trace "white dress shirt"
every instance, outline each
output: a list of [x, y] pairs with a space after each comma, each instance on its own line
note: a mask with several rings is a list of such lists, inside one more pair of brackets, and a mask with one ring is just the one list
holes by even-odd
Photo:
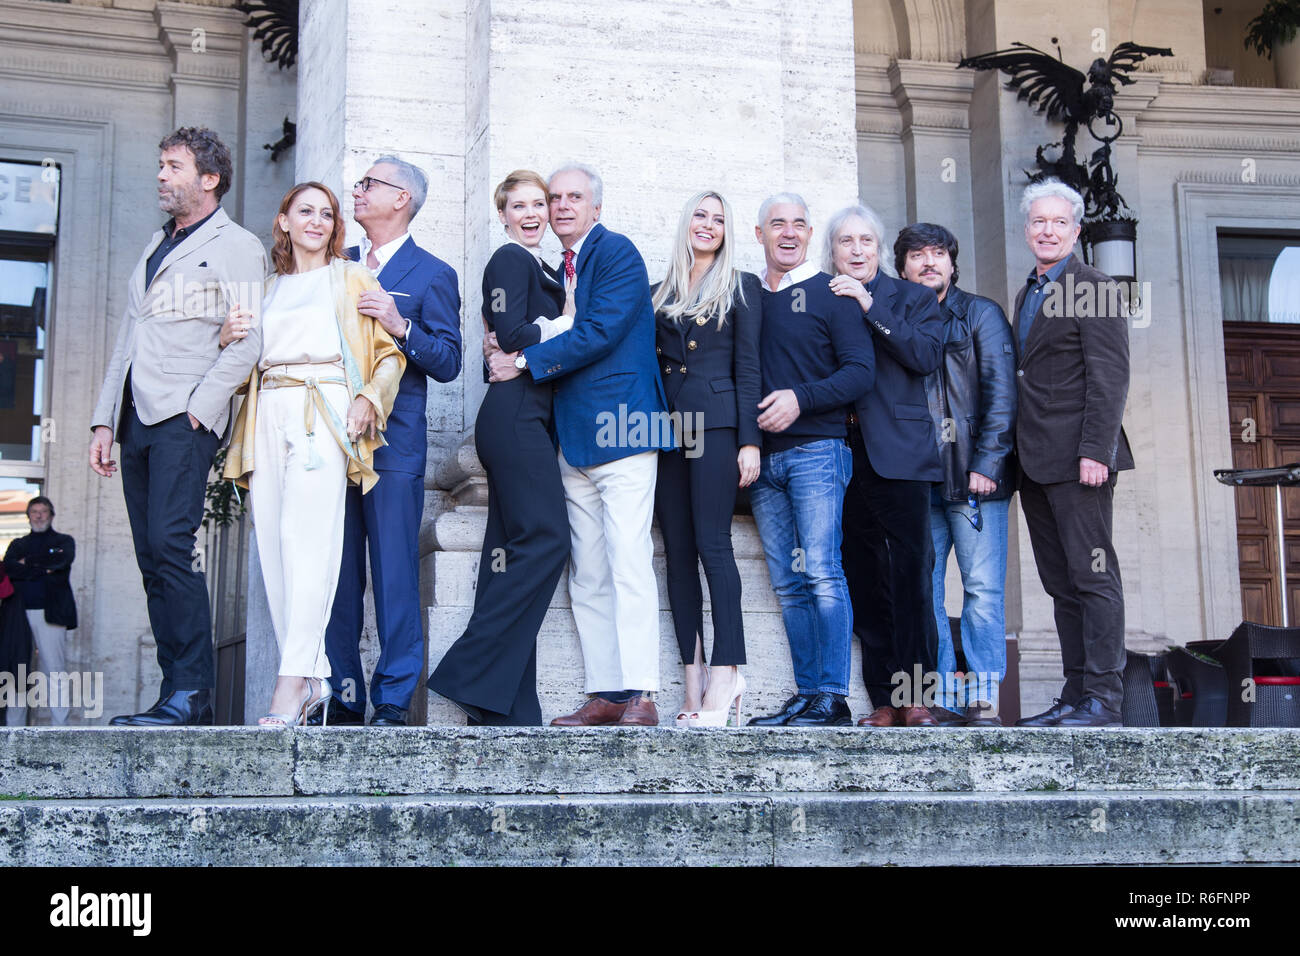
[[[374, 247], [368, 235], [363, 235], [359, 244], [360, 261], [368, 267], [368, 262], [369, 255], [372, 249], [378, 262], [377, 267], [369, 270], [376, 279], [380, 273], [394, 254], [410, 237], [409, 231], [382, 246]], [[409, 335], [412, 325], [411, 319], [407, 319], [405, 332], [399, 337], [401, 345]]]
[[387, 263], [400, 247], [411, 237], [407, 231], [397, 238], [379, 247], [374, 247], [368, 236], [363, 235], [359, 245], [360, 260], [364, 264], [368, 264], [369, 253], [373, 250], [379, 265], [371, 270], [376, 279]]
[[[821, 271], [817, 265], [806, 259], [804, 262], [784, 274], [779, 283], [776, 291], [780, 291], [794, 284], [805, 281]], [[764, 288], [771, 289], [767, 279], [768, 271], [766, 266], [759, 276]]]

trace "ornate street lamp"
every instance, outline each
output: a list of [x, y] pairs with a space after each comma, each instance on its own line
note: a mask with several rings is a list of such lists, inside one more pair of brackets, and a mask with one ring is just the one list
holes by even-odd
[[[1025, 172], [1033, 183], [1053, 176], [1080, 192], [1086, 204], [1081, 236], [1090, 264], [1128, 286], [1136, 281], [1136, 228], [1138, 220], [1117, 190], [1117, 178], [1110, 162], [1112, 143], [1122, 134], [1123, 123], [1113, 109], [1115, 84], [1131, 85], [1135, 82], [1128, 75], [1138, 63], [1150, 56], [1173, 56], [1172, 49], [1142, 46], [1126, 41], [1115, 48], [1108, 59], [1096, 58], [1085, 74], [1064, 63], [1059, 48], [1057, 58], [1018, 41], [1010, 49], [964, 58], [957, 67], [979, 70], [1000, 70], [1010, 77], [1007, 88], [1018, 92], [1018, 97], [1049, 119], [1065, 123], [1063, 140], [1036, 148], [1037, 172]], [[1074, 138], [1082, 124], [1101, 145], [1085, 164], [1077, 161]], [[1059, 159], [1049, 160], [1044, 151], [1059, 148]]]

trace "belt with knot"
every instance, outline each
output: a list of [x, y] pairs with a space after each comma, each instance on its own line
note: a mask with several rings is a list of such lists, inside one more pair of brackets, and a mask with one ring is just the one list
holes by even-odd
[[342, 376], [296, 375], [268, 370], [262, 374], [260, 388], [264, 390], [292, 387], [302, 387], [306, 389], [304, 408], [304, 428], [308, 441], [309, 452], [306, 470], [313, 470], [323, 464], [315, 449], [314, 440], [317, 412], [324, 418], [326, 425], [340, 447], [352, 458], [357, 458], [355, 443], [346, 437], [346, 430], [335, 410], [325, 399], [318, 386], [326, 384], [348, 385]]

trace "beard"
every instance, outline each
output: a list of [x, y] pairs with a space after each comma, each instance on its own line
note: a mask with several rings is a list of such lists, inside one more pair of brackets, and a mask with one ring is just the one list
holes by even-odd
[[203, 190], [196, 177], [194, 181], [187, 184], [174, 182], [161, 187], [159, 193], [159, 205], [162, 211], [176, 218], [182, 218], [200, 206], [202, 201]]
[[52, 521], [37, 522], [29, 519], [29, 522], [32, 533], [44, 533], [50, 529]]

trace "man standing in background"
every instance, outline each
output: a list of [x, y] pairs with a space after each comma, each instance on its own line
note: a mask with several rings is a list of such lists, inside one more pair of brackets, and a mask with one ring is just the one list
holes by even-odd
[[[20, 593], [30, 627], [39, 664], [35, 669], [47, 675], [47, 686], [52, 690], [66, 683], [48, 679], [48, 675], [65, 673], [66, 669], [64, 642], [67, 632], [77, 627], [76, 607], [69, 580], [71, 566], [75, 557], [75, 542], [71, 536], [53, 531], [54, 508], [49, 498], [37, 495], [26, 506], [31, 533], [11, 541], [3, 560], [5, 571]], [[51, 724], [66, 725], [69, 711], [67, 704], [51, 700]], [[12, 726], [24, 726], [27, 718], [26, 707], [8, 708], [7, 723]]]

